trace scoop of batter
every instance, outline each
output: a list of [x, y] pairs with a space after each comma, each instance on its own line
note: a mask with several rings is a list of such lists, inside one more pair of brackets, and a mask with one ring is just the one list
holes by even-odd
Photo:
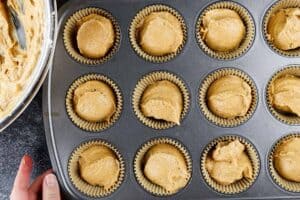
[[171, 192], [175, 192], [182, 188], [187, 184], [188, 180], [188, 172], [186, 162], [184, 157], [178, 149], [172, 145], [168, 144], [157, 144], [150, 148], [146, 155], [144, 159], [145, 166], [144, 167], [144, 173], [147, 178], [153, 183], [158, 185]]
[[147, 87], [143, 94], [141, 101], [141, 109], [143, 114], [147, 117], [152, 117], [156, 119], [164, 120], [166, 121], [173, 122], [179, 125], [180, 123], [180, 119], [183, 108], [183, 99], [182, 94], [179, 88], [173, 83], [169, 81], [164, 80], [162, 81], [158, 81], [154, 83]]
[[109, 121], [112, 116], [116, 110], [116, 102], [114, 93], [112, 89], [106, 84], [100, 81], [87, 81], [75, 89], [73, 98], [74, 106], [76, 112], [79, 116], [85, 120], [92, 122], [98, 122]]
[[285, 9], [281, 9], [270, 17], [270, 19], [268, 23], [268, 31], [267, 29], [269, 40], [273, 42], [276, 47], [282, 50], [288, 50], [295, 49], [299, 47], [300, 47], [300, 8], [289, 8]]
[[275, 80], [273, 84], [271, 86], [271, 92], [272, 100], [271, 104], [272, 104], [274, 108], [282, 112], [294, 114], [300, 117], [300, 77], [295, 76], [291, 75], [285, 75]]
[[299, 158], [300, 152], [300, 138], [292, 138], [286, 141], [285, 141], [276, 148], [274, 155], [274, 165], [278, 173], [284, 178], [291, 181], [300, 182], [300, 156]]
[[213, 151], [212, 154], [207, 157], [206, 164], [205, 166], [210, 176], [217, 182], [222, 185], [229, 185], [243, 178], [252, 178], [253, 174], [253, 171], [250, 159], [245, 152], [245, 146], [237, 140], [230, 142], [222, 142], [218, 143], [216, 147]]
[[119, 176], [120, 170], [120, 165], [119, 161], [113, 151], [107, 147], [102, 145], [97, 145], [90, 147], [81, 154], [79, 160], [79, 164], [80, 174], [83, 179], [88, 183], [94, 186], [101, 186], [108, 189], [114, 185], [117, 181]]
[[205, 42], [208, 47], [216, 51], [224, 52], [228, 51], [232, 51], [238, 48], [245, 36], [246, 32], [246, 28], [241, 18], [237, 12], [233, 10], [229, 9], [214, 9], [207, 12], [203, 18], [201, 30], [200, 29], [202, 38]]
[[227, 75], [218, 79], [212, 83], [208, 90], [207, 95], [207, 100], [208, 106], [211, 112], [218, 116], [223, 118], [230, 119], [237, 117], [244, 116], [246, 115], [250, 107], [252, 99], [251, 90], [250, 86], [241, 78], [237, 76], [233, 75]]
[[180, 46], [183, 42], [183, 33], [182, 29], [181, 24], [177, 18], [168, 12], [154, 12], [144, 18], [139, 27], [139, 43], [144, 51], [151, 55], [160, 56], [172, 53], [177, 51]]
[[106, 55], [113, 45], [115, 36], [114, 29], [112, 23], [108, 18], [96, 14], [92, 14], [85, 17], [78, 22], [79, 28], [77, 34], [77, 42], [78, 48], [81, 54], [86, 57], [95, 59], [100, 58]]

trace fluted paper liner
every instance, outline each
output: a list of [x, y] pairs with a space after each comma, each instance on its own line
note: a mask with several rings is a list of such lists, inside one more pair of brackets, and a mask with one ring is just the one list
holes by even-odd
[[[201, 172], [204, 179], [208, 186], [209, 186], [216, 191], [223, 194], [237, 194], [245, 191], [250, 188], [255, 181], [259, 174], [260, 168], [260, 162], [259, 155], [256, 149], [255, 148], [249, 141], [242, 137], [233, 135], [229, 135], [225, 136], [222, 136], [215, 139], [207, 145], [202, 153], [200, 166], [201, 164]], [[242, 179], [235, 182], [229, 185], [222, 185], [217, 182], [212, 178], [210, 176], [207, 170], [205, 165], [208, 154], [213, 150], [218, 143], [223, 142], [232, 141], [236, 140], [237, 138], [241, 143], [245, 145], [245, 151], [247, 154], [252, 164], [253, 174], [252, 178], [247, 178], [243, 177]]]
[[157, 71], [146, 75], [138, 82], [134, 90], [133, 95], [132, 104], [134, 112], [138, 119], [145, 125], [154, 129], [165, 129], [170, 128], [175, 126], [176, 124], [172, 122], [168, 122], [163, 120], [153, 119], [155, 118], [146, 117], [141, 110], [140, 105], [142, 97], [144, 92], [147, 88], [150, 85], [158, 81], [166, 80], [171, 82], [175, 84], [180, 90], [182, 94], [183, 100], [183, 109], [182, 111], [180, 120], [182, 121], [186, 115], [188, 111], [189, 108], [190, 98], [188, 90], [184, 82], [178, 77], [176, 75], [169, 72], [163, 71]]
[[[222, 1], [220, 2], [214, 3], [205, 8], [200, 15], [197, 22], [196, 27], [196, 37], [199, 45], [203, 51], [211, 57], [214, 58], [222, 60], [229, 60], [237, 58], [241, 56], [249, 50], [252, 45], [253, 42], [255, 37], [255, 25], [252, 17], [246, 8], [237, 3], [235, 3], [231, 1]], [[230, 9], [237, 12], [243, 21], [246, 28], [246, 32], [245, 37], [238, 48], [232, 51], [220, 52], [222, 51], [216, 51], [208, 47], [205, 42], [202, 38], [201, 31], [203, 19], [207, 12], [215, 9]]]
[[[182, 50], [185, 45], [187, 38], [187, 28], [184, 20], [180, 13], [173, 8], [169, 7], [170, 6], [159, 4], [154, 5], [148, 6], [138, 12], [132, 21], [130, 26], [129, 33], [130, 41], [132, 46], [134, 50], [139, 56], [148, 61], [156, 63], [161, 63], [166, 62], [176, 57]], [[150, 14], [154, 12], [160, 12], [163, 11], [168, 12], [170, 13], [178, 19], [181, 24], [181, 26], [183, 34], [183, 41], [182, 43], [176, 52], [161, 56], [157, 56], [151, 55], [144, 51], [139, 44], [138, 37], [138, 28], [141, 21]]]
[[[118, 49], [120, 45], [120, 39], [121, 35], [120, 28], [115, 18], [109, 12], [105, 10], [100, 8], [90, 7], [91, 8], [87, 8], [79, 10], [72, 15], [67, 21], [64, 28], [63, 37], [64, 45], [69, 55], [75, 60], [80, 63], [88, 65], [95, 65], [102, 64], [106, 62], [110, 59], [111, 59]], [[78, 29], [78, 21], [87, 16], [91, 14], [95, 14], [100, 15], [109, 19], [112, 23], [114, 31], [115, 36], [114, 43], [110, 50], [108, 51], [106, 55], [100, 58], [95, 59], [91, 58], [88, 58], [80, 54], [78, 47], [77, 48], [76, 36]]]
[[143, 164], [143, 159], [146, 154], [150, 148], [157, 144], [169, 144], [174, 146], [181, 152], [185, 159], [188, 172], [189, 173], [187, 177], [187, 185], [190, 180], [192, 172], [192, 162], [189, 154], [186, 148], [176, 140], [169, 138], [157, 138], [149, 141], [144, 144], [143, 145], [137, 152], [134, 161], [134, 173], [137, 180], [140, 185], [148, 192], [154, 195], [161, 196], [167, 196], [175, 194], [179, 192], [185, 188], [180, 189], [179, 191], [173, 192], [168, 191], [162, 187], [153, 183], [149, 180], [146, 177], [143, 172], [142, 166]]
[[[119, 118], [121, 114], [123, 103], [121, 92], [118, 86], [112, 80], [105, 76], [100, 74], [88, 74], [81, 77], [74, 81], [70, 87], [67, 92], [66, 99], [66, 108], [68, 115], [73, 123], [80, 128], [86, 131], [97, 132], [103, 131], [104, 130], [112, 126]], [[92, 81], [93, 80], [100, 81], [108, 85], [113, 91], [115, 96], [116, 102], [116, 110], [114, 114], [112, 116], [109, 121], [99, 122], [91, 122], [81, 118], [82, 117], [78, 116], [74, 108], [73, 101], [74, 92], [78, 86], [79, 87], [82, 84], [88, 81]]]
[[[119, 188], [124, 179], [125, 170], [125, 166], [123, 158], [117, 149], [112, 145], [105, 141], [101, 140], [92, 140], [87, 142], [83, 143], [74, 150], [71, 155], [68, 162], [68, 174], [71, 181], [73, 185], [77, 190], [86, 195], [90, 197], [97, 198], [104, 197], [109, 195]], [[98, 186], [94, 186], [89, 184], [81, 178], [79, 170], [79, 166], [78, 162], [81, 154], [87, 149], [96, 145], [102, 145], [107, 147], [113, 151], [119, 161], [120, 167], [120, 171], [119, 176], [117, 181], [113, 186], [108, 189], [104, 189], [104, 187]]]
[[268, 84], [267, 89], [266, 98], [268, 107], [273, 116], [280, 121], [287, 124], [292, 125], [300, 125], [300, 117], [299, 117], [296, 115], [291, 114], [283, 113], [275, 109], [272, 104], [273, 100], [272, 95], [272, 86], [275, 80], [285, 75], [294, 75], [300, 77], [300, 65], [292, 65], [280, 70], [274, 74]]
[[285, 136], [279, 139], [273, 146], [269, 154], [268, 162], [268, 166], [270, 174], [274, 182], [282, 188], [287, 191], [292, 192], [300, 192], [300, 183], [294, 182], [286, 179], [280, 176], [277, 172], [274, 166], [274, 157], [273, 157], [277, 147], [283, 143], [283, 142], [288, 140], [292, 138], [300, 138], [300, 134], [298, 133], [294, 133]]
[[[251, 117], [255, 111], [258, 103], [258, 95], [256, 86], [253, 80], [244, 72], [238, 69], [230, 68], [223, 68], [213, 72], [206, 77], [202, 83], [200, 87], [199, 94], [199, 105], [202, 112], [209, 121], [219, 126], [224, 127], [233, 127], [238, 126], [244, 123], [251, 118]], [[245, 81], [251, 88], [252, 101], [249, 109], [245, 116], [237, 117], [232, 119], [228, 119], [220, 117], [211, 112], [207, 104], [207, 97], [206, 99], [207, 92], [212, 83], [222, 77], [226, 76], [227, 75], [234, 75], [239, 77]]]
[[282, 50], [276, 47], [271, 40], [271, 39], [268, 33], [268, 25], [270, 17], [274, 14], [281, 9], [292, 8], [300, 8], [300, 1], [298, 0], [279, 0], [281, 1], [277, 1], [269, 8], [264, 17], [263, 26], [264, 37], [268, 44], [274, 51], [283, 56], [290, 57], [299, 57], [300, 55], [300, 48], [295, 49], [291, 50]]

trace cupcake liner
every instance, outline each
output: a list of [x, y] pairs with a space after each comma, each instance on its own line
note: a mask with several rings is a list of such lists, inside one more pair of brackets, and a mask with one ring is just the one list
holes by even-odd
[[[134, 50], [139, 56], [148, 61], [156, 63], [161, 63], [166, 62], [174, 58], [182, 51], [187, 39], [187, 28], [184, 20], [180, 13], [174, 9], [166, 5], [158, 4], [157, 5], [153, 5], [146, 7], [137, 13], [133, 20], [132, 20], [129, 31], [129, 35], [131, 44]], [[160, 11], [165, 11], [170, 13], [176, 17], [179, 21], [181, 24], [182, 29], [183, 33], [183, 41], [179, 48], [178, 48], [177, 52], [161, 56], [154, 56], [147, 53], [141, 48], [137, 41], [138, 29], [140, 23], [145, 17], [154, 12], [162, 12]]]
[[172, 192], [168, 191], [162, 187], [153, 183], [146, 178], [143, 172], [142, 166], [143, 160], [143, 159], [145, 155], [151, 147], [157, 144], [169, 144], [175, 146], [182, 153], [185, 158], [186, 163], [189, 174], [187, 178], [188, 180], [186, 185], [188, 185], [188, 183], [191, 177], [192, 171], [192, 163], [191, 158], [186, 148], [181, 144], [175, 140], [174, 140], [170, 138], [157, 138], [149, 141], [144, 144], [143, 145], [137, 152], [134, 161], [134, 173], [137, 180], [140, 185], [148, 192], [154, 195], [161, 196], [167, 196], [175, 194], [184, 189], [185, 188], [183, 188], [176, 192]]
[[300, 192], [300, 183], [295, 182], [287, 180], [280, 176], [277, 172], [274, 166], [273, 159], [274, 154], [276, 150], [276, 148], [284, 142], [292, 138], [300, 138], [300, 134], [298, 133], [294, 133], [285, 136], [279, 139], [273, 146], [269, 154], [268, 161], [268, 166], [270, 174], [274, 182], [282, 188], [287, 191], [292, 192]]
[[[123, 101], [121, 93], [119, 88], [112, 80], [107, 77], [103, 75], [97, 74], [88, 74], [81, 77], [74, 81], [70, 87], [67, 92], [66, 99], [66, 108], [68, 115], [73, 123], [80, 128], [86, 131], [97, 132], [103, 131], [104, 130], [112, 126], [119, 118], [121, 114], [123, 103]], [[83, 119], [79, 117], [74, 109], [73, 102], [73, 97], [75, 89], [82, 84], [88, 81], [93, 81], [91, 80], [96, 80], [101, 81], [107, 84], [107, 85], [111, 87], [114, 92], [116, 100], [116, 110], [115, 112], [109, 121], [101, 122], [91, 122]]]
[[[72, 153], [69, 159], [68, 164], [68, 174], [71, 181], [73, 185], [77, 190], [86, 195], [90, 197], [96, 198], [108, 196], [109, 195], [119, 188], [124, 179], [125, 170], [125, 166], [123, 158], [117, 149], [112, 145], [105, 141], [101, 140], [93, 140], [84, 143], [77, 147]], [[112, 187], [108, 189], [104, 189], [103, 187], [90, 185], [85, 181], [82, 179], [79, 173], [79, 163], [78, 165], [79, 158], [82, 152], [83, 152], [90, 147], [96, 145], [102, 145], [107, 147], [113, 151], [118, 159], [120, 164], [120, 171], [119, 175], [118, 180]]]
[[300, 55], [300, 48], [299, 48], [292, 50], [287, 50], [287, 51], [277, 48], [270, 39], [270, 37], [267, 30], [268, 28], [268, 23], [271, 16], [275, 13], [281, 9], [292, 8], [299, 8], [300, 6], [300, 2], [297, 0], [279, 0], [281, 1], [277, 1], [269, 8], [264, 17], [263, 24], [263, 31], [265, 39], [268, 44], [271, 48], [273, 50], [277, 53], [283, 56], [290, 57], [299, 57]]
[[[229, 60], [237, 58], [241, 56], [249, 50], [252, 45], [253, 42], [255, 37], [255, 26], [254, 21], [247, 9], [240, 5], [240, 4], [229, 1], [222, 1], [220, 2], [214, 3], [205, 8], [203, 12], [200, 15], [196, 24], [196, 37], [199, 45], [202, 50], [211, 57], [214, 58], [222, 60]], [[220, 52], [213, 50], [207, 46], [204, 40], [202, 39], [201, 30], [203, 19], [203, 18], [206, 14], [209, 11], [213, 10], [216, 9], [230, 9], [236, 11], [240, 16], [243, 21], [245, 26], [246, 26], [246, 33], [245, 37], [242, 42], [241, 41], [240, 47], [235, 50], [226, 52]]]
[[[224, 127], [233, 127], [238, 126], [244, 123], [251, 118], [251, 117], [255, 111], [258, 103], [258, 94], [256, 86], [253, 80], [244, 72], [240, 70], [232, 68], [224, 68], [219, 70], [215, 71], [207, 76], [202, 83], [202, 84], [199, 91], [199, 105], [201, 110], [207, 119], [211, 122], [219, 126]], [[208, 105], [207, 107], [206, 95], [209, 88], [212, 83], [218, 79], [227, 75], [233, 75], [237, 76], [241, 78], [247, 83], [248, 83], [251, 88], [252, 101], [249, 109], [246, 115], [241, 117], [237, 117], [232, 119], [227, 119], [220, 117], [216, 115], [210, 111]]]
[[[203, 177], [205, 181], [208, 185], [209, 186], [216, 191], [223, 194], [235, 194], [243, 192], [250, 188], [252, 186], [259, 174], [260, 168], [260, 162], [259, 155], [257, 151], [253, 145], [248, 141], [242, 137], [238, 136], [230, 135], [226, 135], [228, 136], [222, 136], [215, 139], [206, 146], [202, 154], [201, 159], [201, 172]], [[208, 155], [218, 143], [228, 141], [232, 141], [236, 140], [237, 138], [241, 143], [245, 145], [245, 150], [248, 156], [251, 161], [253, 170], [253, 177], [250, 179], [245, 177], [240, 180], [233, 183], [229, 185], [222, 185], [217, 182], [213, 179], [210, 176], [205, 166], [206, 160]]]
[[189, 108], [190, 98], [188, 90], [185, 84], [180, 78], [173, 74], [168, 72], [162, 71], [156, 71], [158, 72], [153, 72], [143, 77], [137, 84], [134, 90], [132, 104], [134, 112], [138, 119], [145, 125], [151, 128], [160, 130], [163, 129], [167, 129], [175, 126], [176, 124], [172, 122], [168, 122], [163, 120], [159, 120], [152, 118], [146, 117], [142, 112], [140, 108], [140, 102], [142, 97], [145, 90], [149, 85], [162, 80], [167, 80], [173, 83], [178, 86], [178, 87], [182, 93], [183, 101], [183, 109], [181, 115], [181, 120], [183, 120], [187, 113]]
[[297, 115], [287, 114], [283, 113], [275, 109], [272, 105], [273, 100], [272, 97], [272, 86], [275, 80], [283, 76], [288, 74], [293, 75], [300, 77], [300, 65], [293, 65], [280, 70], [273, 75], [267, 86], [266, 99], [269, 110], [274, 117], [278, 120], [289, 125], [300, 125], [300, 117], [296, 116]]
[[[120, 41], [121, 33], [120, 28], [117, 22], [113, 16], [108, 12], [105, 10], [98, 8], [90, 7], [92, 8], [87, 8], [79, 10], [72, 15], [67, 21], [64, 28], [63, 37], [64, 45], [69, 55], [75, 60], [80, 63], [88, 65], [95, 65], [102, 64], [106, 62], [110, 59], [111, 59], [118, 49], [120, 45]], [[107, 18], [112, 22], [114, 30], [115, 36], [115, 40], [113, 46], [105, 56], [101, 58], [95, 59], [85, 57], [79, 53], [79, 50], [76, 44], [77, 44], [76, 39], [76, 34], [78, 30], [78, 21], [87, 16], [91, 14], [95, 14], [103, 16]]]

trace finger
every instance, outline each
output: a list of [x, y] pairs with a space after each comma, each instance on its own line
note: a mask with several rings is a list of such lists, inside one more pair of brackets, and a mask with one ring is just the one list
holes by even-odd
[[32, 169], [33, 163], [32, 159], [29, 155], [25, 155], [22, 159], [16, 176], [13, 187], [11, 195], [11, 199], [22, 199], [22, 196], [24, 199], [24, 196], [28, 196], [28, 194], [27, 192], [29, 187], [30, 181], [30, 177]]
[[36, 178], [29, 188], [29, 191], [33, 193], [38, 193], [40, 190], [41, 192], [43, 180], [45, 177], [47, 175], [51, 173], [52, 173], [52, 169], [50, 169], [46, 171], [42, 174]]
[[60, 200], [60, 194], [59, 185], [57, 179], [55, 175], [51, 173], [51, 174], [46, 175], [43, 182], [43, 200]]
[[51, 173], [52, 173], [52, 169], [50, 169], [46, 171], [42, 174], [36, 178], [29, 188], [29, 199], [32, 200], [38, 199], [39, 195], [42, 190], [43, 178], [44, 180], [45, 176]]
[[14, 184], [14, 188], [22, 190], [27, 190], [29, 186], [30, 182], [30, 177], [32, 169], [33, 163], [32, 158], [28, 155], [27, 155], [23, 156], [23, 157], [19, 167], [15, 180]]

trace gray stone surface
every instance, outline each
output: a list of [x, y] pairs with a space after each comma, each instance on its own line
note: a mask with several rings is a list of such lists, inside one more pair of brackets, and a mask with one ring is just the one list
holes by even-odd
[[0, 133], [0, 199], [9, 199], [9, 196], [12, 186], [18, 167], [19, 163], [21, 159], [24, 154], [28, 154], [32, 156], [34, 161], [34, 169], [32, 175], [32, 179], [34, 178], [47, 169], [51, 168], [45, 137], [44, 130], [42, 115], [42, 92], [40, 91], [33, 101], [21, 116], [9, 127], [2, 133]]

